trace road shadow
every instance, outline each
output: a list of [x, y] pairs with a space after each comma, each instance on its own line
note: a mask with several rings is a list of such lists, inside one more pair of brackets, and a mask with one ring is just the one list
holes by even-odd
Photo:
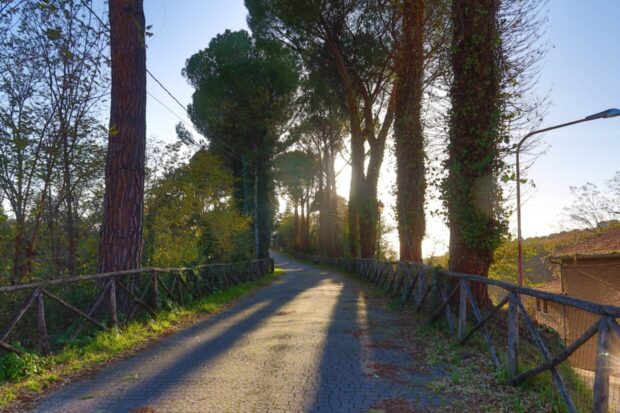
[[[277, 264], [286, 271], [271, 285], [252, 294], [223, 312], [203, 320], [167, 338], [129, 359], [115, 363], [86, 381], [75, 383], [45, 398], [34, 410], [43, 412], [56, 411], [127, 411], [143, 406], [145, 401], [164, 393], [186, 377], [229, 350], [240, 338], [249, 333], [301, 293], [316, 286], [323, 277], [308, 275], [300, 276], [296, 273], [302, 270], [299, 263], [282, 258]], [[131, 384], [132, 378], [126, 376], [134, 367], [152, 363], [153, 368], [147, 379], [140, 378]], [[69, 403], [75, 403], [83, 402], [81, 406], [67, 407]], [[113, 391], [115, 396], [110, 397], [111, 387], [119, 387]], [[196, 337], [209, 336], [204, 340], [196, 340]], [[101, 399], [98, 394], [106, 394]]]
[[437, 367], [428, 366], [417, 348], [404, 338], [401, 330], [403, 323], [398, 314], [387, 309], [385, 297], [367, 298], [375, 294], [368, 283], [349, 276], [335, 275], [334, 279], [342, 283], [341, 293], [334, 308], [324, 347], [317, 378], [317, 389], [314, 399], [306, 411], [314, 413], [323, 412], [365, 412], [375, 409], [388, 412], [436, 411], [449, 402], [451, 398], [436, 393], [434, 384], [446, 376], [445, 371]]

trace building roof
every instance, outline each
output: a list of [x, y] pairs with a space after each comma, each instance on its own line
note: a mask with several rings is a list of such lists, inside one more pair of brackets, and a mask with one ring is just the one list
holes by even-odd
[[561, 248], [552, 255], [556, 258], [575, 258], [579, 257], [586, 258], [605, 257], [616, 256], [620, 257], [620, 228], [615, 228], [600, 235], [589, 238], [573, 246]]

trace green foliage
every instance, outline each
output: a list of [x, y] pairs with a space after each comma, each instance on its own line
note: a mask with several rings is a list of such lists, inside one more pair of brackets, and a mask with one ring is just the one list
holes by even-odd
[[454, 78], [450, 92], [452, 106], [450, 110], [450, 141], [448, 147], [449, 157], [444, 164], [449, 173], [442, 186], [442, 197], [448, 212], [447, 216], [453, 240], [455, 262], [450, 264], [461, 271], [485, 273], [492, 260], [493, 251], [498, 247], [508, 228], [505, 213], [502, 207], [502, 193], [498, 180], [505, 166], [501, 158], [502, 137], [500, 133], [502, 108], [501, 91], [502, 68], [499, 62], [503, 52], [498, 22], [499, 2], [472, 7], [467, 3], [454, 2], [452, 6], [453, 39], [450, 59]]
[[[146, 219], [145, 254], [144, 260], [147, 265], [164, 266], [188, 266], [214, 262], [238, 261], [251, 257], [251, 243], [248, 218], [243, 216], [236, 210], [232, 201], [233, 178], [230, 172], [218, 157], [205, 150], [200, 150], [194, 154], [188, 162], [169, 166], [165, 175], [155, 181], [147, 193], [146, 204], [147, 208]], [[169, 151], [174, 151], [174, 147], [169, 147]]]
[[301, 151], [290, 151], [282, 154], [277, 157], [274, 163], [274, 175], [276, 180], [285, 193], [289, 196], [293, 204], [296, 204], [313, 184], [317, 176], [319, 166], [315, 156], [309, 153]]
[[256, 41], [245, 30], [233, 32], [228, 30], [211, 40], [209, 47], [195, 54], [187, 60], [183, 73], [191, 85], [196, 89], [190, 109], [192, 120], [199, 130], [209, 138], [214, 149], [231, 157], [231, 151], [245, 159], [251, 160], [254, 152], [259, 150], [271, 154], [279, 137], [280, 129], [292, 114], [294, 94], [298, 86], [299, 69], [293, 55], [277, 42]]
[[[535, 286], [559, 277], [558, 269], [549, 262], [549, 257], [554, 255], [560, 249], [572, 246], [587, 239], [616, 228], [620, 227], [620, 221], [609, 221], [606, 228], [599, 228], [598, 232], [593, 232], [589, 229], [566, 231], [545, 236], [528, 238], [523, 240], [523, 249], [525, 280], [526, 286]], [[489, 269], [489, 277], [517, 284], [517, 243], [515, 239], [505, 238], [494, 252], [492, 264]]]
[[[256, 233], [258, 258], [267, 256], [271, 236], [273, 217], [273, 179], [271, 175], [271, 164], [275, 155], [287, 147], [290, 141], [282, 139], [295, 108], [294, 102], [299, 80], [299, 68], [295, 56], [280, 42], [253, 39], [245, 30], [233, 32], [227, 30], [211, 40], [208, 48], [195, 54], [187, 60], [183, 73], [191, 85], [196, 89], [189, 110], [193, 123], [210, 141], [210, 149], [221, 156], [231, 168], [236, 179], [237, 187], [234, 194], [243, 212], [255, 212], [254, 228]], [[247, 208], [250, 203], [255, 208]]]
[[35, 354], [24, 353], [20, 355], [10, 352], [0, 355], [0, 383], [4, 381], [10, 381], [15, 382], [40, 372], [42, 367], [42, 360]]
[[[505, 239], [494, 251], [493, 262], [489, 269], [489, 277], [495, 279], [517, 284], [518, 265], [517, 254], [517, 244], [516, 240]], [[550, 272], [547, 268], [543, 268], [546, 277], [540, 267], [537, 263], [542, 261], [549, 253], [533, 242], [525, 240], [523, 244], [524, 272], [526, 286], [531, 286], [541, 282], [551, 280], [551, 276]], [[531, 278], [538, 275], [539, 279]]]
[[[60, 353], [46, 357], [41, 357], [34, 354], [26, 354], [19, 356], [8, 354], [0, 356], [0, 409], [4, 407], [24, 391], [36, 394], [49, 383], [58, 380], [61, 375], [75, 375], [102, 364], [131, 353], [144, 346], [150, 342], [186, 325], [202, 314], [214, 313], [221, 310], [223, 306], [257, 288], [271, 283], [275, 278], [283, 273], [283, 269], [277, 268], [275, 272], [256, 281], [243, 283], [210, 295], [202, 299], [188, 303], [183, 307], [175, 307], [167, 311], [160, 311], [155, 318], [141, 321], [137, 320], [117, 329], [97, 333], [88, 339], [70, 343]], [[15, 381], [15, 384], [6, 383], [6, 380]]]
[[285, 248], [286, 250], [291, 251], [295, 251], [295, 223], [293, 214], [288, 209], [280, 218], [276, 229], [277, 231], [277, 236], [278, 244]]

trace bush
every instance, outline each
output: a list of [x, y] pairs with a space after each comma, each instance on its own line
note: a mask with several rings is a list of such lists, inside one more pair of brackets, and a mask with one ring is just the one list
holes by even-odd
[[16, 382], [23, 378], [28, 377], [37, 373], [40, 371], [42, 362], [36, 354], [24, 353], [20, 355], [13, 353], [6, 353], [1, 355], [0, 356], [0, 383], [4, 381], [11, 381]]

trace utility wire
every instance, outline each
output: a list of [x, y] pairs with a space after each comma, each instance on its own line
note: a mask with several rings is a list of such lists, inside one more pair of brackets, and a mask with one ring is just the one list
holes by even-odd
[[[165, 104], [153, 94], [147, 90], [147, 94], [164, 108], [170, 113], [179, 119], [181, 123], [182, 123], [187, 127], [191, 129], [196, 133], [200, 135], [200, 133], [196, 130], [194, 126], [186, 122], [185, 119]], [[235, 158], [235, 159], [239, 160], [247, 165], [250, 165], [245, 160], [239, 157], [231, 150], [231, 152], [226, 151], [230, 156]], [[197, 143], [193, 142], [192, 143], [197, 146], [202, 146]]]
[[[161, 81], [147, 68], [146, 71], [149, 76], [172, 98], [174, 102], [180, 106], [189, 118], [192, 118], [186, 107], [176, 97], [169, 89], [165, 87]], [[250, 163], [238, 155], [230, 145], [222, 139], [212, 136], [210, 139], [217, 141], [230, 151], [229, 155], [249, 166], [250, 166]], [[111, 34], [111, 30], [108, 24], [106, 24], [85, 0], [81, 0], [82, 5], [88, 10], [109, 34]], [[147, 91], [150, 96], [167, 110], [177, 117], [185, 124], [189, 126], [180, 116], [171, 110], [171, 109], [158, 99], [154, 97], [154, 95]], [[192, 126], [191, 128], [195, 130]]]

